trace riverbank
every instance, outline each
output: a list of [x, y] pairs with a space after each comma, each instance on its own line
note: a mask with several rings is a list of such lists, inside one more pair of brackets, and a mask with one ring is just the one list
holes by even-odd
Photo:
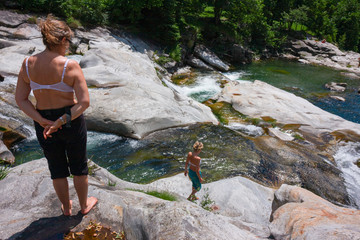
[[[199, 193], [200, 200], [195, 203], [189, 202], [186, 198], [191, 188], [189, 180], [181, 174], [145, 185], [134, 184], [118, 179], [107, 171], [99, 167], [95, 169], [89, 180], [89, 194], [98, 198], [99, 202], [91, 212], [86, 216], [76, 213], [79, 207], [72, 181], [70, 177], [70, 194], [73, 199], [73, 210], [74, 216], [68, 217], [61, 215], [60, 203], [51, 189], [51, 180], [46, 165], [46, 159], [39, 159], [13, 168], [9, 175], [0, 182], [0, 232], [2, 237], [6, 239], [49, 239], [53, 237], [58, 237], [70, 230], [79, 231], [86, 227], [90, 221], [95, 220], [117, 232], [124, 231], [127, 239], [163, 239], [174, 240], [190, 238], [223, 239], [277, 239], [291, 238], [320, 239], [326, 238], [337, 239], [352, 239], [360, 237], [360, 211], [338, 207], [299, 187], [283, 185], [278, 189], [267, 188], [241, 177], [227, 179], [203, 185], [203, 189]], [[165, 191], [175, 196], [177, 201], [168, 201], [145, 194], [146, 191]], [[215, 204], [214, 210], [210, 211], [201, 208], [206, 205], [200, 202], [205, 200], [215, 202], [208, 205], [209, 209]]]

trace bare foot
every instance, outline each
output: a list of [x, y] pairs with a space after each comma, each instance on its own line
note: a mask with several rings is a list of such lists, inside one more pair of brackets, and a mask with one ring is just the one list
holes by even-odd
[[86, 208], [81, 210], [81, 212], [84, 216], [85, 215], [90, 212], [91, 209], [95, 206], [98, 201], [98, 199], [94, 197], [89, 197], [87, 200], [87, 206]]
[[67, 209], [65, 209], [62, 203], [61, 209], [63, 213], [63, 215], [67, 216], [71, 216], [72, 211], [71, 213], [72, 205], [72, 200], [69, 200], [69, 208]]

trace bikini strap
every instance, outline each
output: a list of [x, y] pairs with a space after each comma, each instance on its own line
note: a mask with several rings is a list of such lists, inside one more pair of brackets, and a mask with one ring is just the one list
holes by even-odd
[[28, 61], [30, 57], [30, 56], [26, 58], [26, 69], [27, 75], [30, 81], [32, 81], [29, 74], [28, 65]]
[[61, 82], [63, 82], [64, 77], [67, 65], [70, 59], [67, 59], [65, 63], [62, 75]]

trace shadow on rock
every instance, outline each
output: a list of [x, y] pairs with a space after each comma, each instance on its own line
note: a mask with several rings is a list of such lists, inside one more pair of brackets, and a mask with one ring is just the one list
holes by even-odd
[[60, 240], [64, 239], [64, 235], [70, 232], [70, 230], [80, 223], [83, 218], [83, 216], [80, 212], [76, 215], [70, 216], [70, 217], [62, 215], [61, 216], [46, 218], [41, 218], [31, 223], [27, 228], [20, 232], [15, 234], [8, 239], [10, 240], [20, 240], [24, 239], [29, 240]]

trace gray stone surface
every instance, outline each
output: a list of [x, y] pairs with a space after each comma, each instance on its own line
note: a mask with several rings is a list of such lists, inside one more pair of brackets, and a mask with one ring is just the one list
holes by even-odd
[[[207, 211], [184, 198], [192, 187], [190, 181], [182, 175], [175, 176], [169, 179], [164, 179], [159, 183], [155, 182], [150, 185], [141, 185], [129, 183], [116, 178], [100, 167], [94, 177], [90, 177], [89, 195], [97, 197], [99, 201], [95, 208], [85, 217], [78, 213], [79, 207], [71, 178], [69, 178], [71, 199], [73, 199], [73, 216], [67, 217], [61, 215], [60, 204], [53, 190], [45, 159], [40, 159], [15, 167], [5, 179], [0, 182], [0, 235], [5, 239], [15, 239], [20, 236], [24, 239], [47, 239], [70, 230], [77, 231], [83, 230], [92, 219], [117, 231], [125, 231], [127, 239], [166, 239], [170, 240], [187, 239], [266, 239], [268, 231], [261, 232], [261, 229], [267, 229], [268, 219], [266, 215], [270, 215], [273, 191], [248, 180], [240, 178], [229, 179], [222, 183], [204, 184], [204, 188], [210, 188], [209, 192], [220, 208], [219, 212], [215, 213]], [[148, 190], [152, 189], [174, 191], [177, 196], [178, 200], [172, 202], [153, 197], [141, 192], [126, 190], [127, 188]], [[109, 181], [117, 184], [112, 187], [107, 185]], [[176, 189], [180, 186], [185, 188]]]
[[228, 71], [230, 67], [226, 64], [216, 55], [203, 45], [196, 45], [194, 51], [194, 55], [213, 67], [222, 71]]
[[359, 135], [360, 135], [360, 128], [359, 124], [348, 121], [338, 116], [325, 111], [315, 106], [308, 101], [293, 94], [272, 86], [262, 81], [257, 80], [253, 82], [229, 82], [223, 89], [217, 100], [219, 102], [224, 101], [232, 104], [235, 110], [241, 113], [252, 117], [259, 118], [263, 116], [269, 116], [277, 120], [278, 123], [289, 124], [301, 124], [300, 130], [319, 136], [321, 133], [332, 132], [338, 130], [350, 130]]
[[275, 192], [274, 211], [270, 228], [272, 235], [275, 239], [314, 240], [325, 239], [338, 240], [349, 240], [360, 239], [360, 211], [358, 210], [344, 208], [334, 205], [327, 201], [306, 190], [299, 187], [284, 184]]

